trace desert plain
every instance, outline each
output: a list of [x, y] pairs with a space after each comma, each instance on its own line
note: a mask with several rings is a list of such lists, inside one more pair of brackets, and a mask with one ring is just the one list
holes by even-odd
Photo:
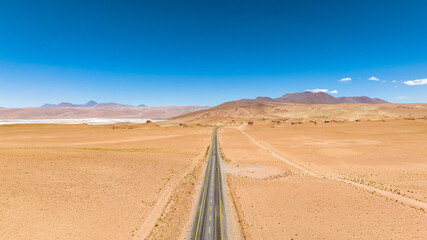
[[[192, 214], [192, 204], [188, 197], [192, 195], [198, 180], [194, 173], [201, 175], [204, 156], [209, 145], [212, 129], [208, 128], [160, 127], [154, 124], [94, 126], [82, 125], [44, 125], [38, 124], [24, 125], [4, 125], [0, 127], [0, 239], [175, 239]], [[162, 219], [168, 219], [167, 227]], [[179, 204], [179, 208], [173, 204]]]
[[427, 120], [394, 120], [338, 123], [307, 123], [303, 124], [281, 123], [269, 121], [255, 123], [251, 125], [226, 127], [219, 133], [222, 152], [227, 163], [227, 179], [233, 204], [236, 208], [243, 239], [425, 239], [427, 235], [427, 215], [425, 211], [427, 186]]
[[427, 239], [427, 122], [426, 104], [410, 105], [307, 105], [272, 103], [245, 103], [204, 110], [163, 122], [142, 124], [119, 124], [96, 126], [84, 125], [38, 124], [0, 125], [0, 239], [187, 239], [190, 225], [196, 210], [196, 204], [214, 126], [221, 126], [218, 134], [228, 199], [232, 210], [233, 233], [228, 239]]

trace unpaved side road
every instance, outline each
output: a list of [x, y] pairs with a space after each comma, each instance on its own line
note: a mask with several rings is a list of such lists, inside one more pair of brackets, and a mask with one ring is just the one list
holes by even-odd
[[427, 203], [411, 198], [400, 195], [374, 187], [358, 183], [348, 180], [342, 179], [338, 177], [331, 174], [326, 175], [321, 173], [314, 170], [309, 169], [293, 161], [291, 161], [287, 158], [281, 155], [276, 152], [270, 147], [268, 147], [258, 141], [250, 135], [243, 130], [246, 125], [242, 125], [238, 128], [241, 133], [248, 137], [254, 144], [268, 151], [274, 157], [291, 166], [305, 174], [310, 176], [332, 180], [350, 184], [357, 187], [386, 197], [403, 203], [414, 207], [426, 210], [427, 208]]

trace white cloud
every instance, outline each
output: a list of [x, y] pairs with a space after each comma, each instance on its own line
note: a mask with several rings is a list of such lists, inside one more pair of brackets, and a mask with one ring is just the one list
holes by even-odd
[[345, 77], [347, 78], [343, 78], [338, 81], [339, 82], [345, 82], [350, 81], [353, 79], [349, 77]]
[[418, 79], [409, 81], [405, 81], [404, 84], [411, 86], [420, 85], [426, 85], [427, 83], [427, 78], [423, 79]]
[[328, 91], [328, 89], [310, 89], [312, 90], [309, 89], [307, 90], [305, 91], [307, 91], [315, 93], [324, 92], [322, 93], [327, 93]]
[[373, 76], [368, 79], [368, 80], [375, 81], [379, 81], [379, 78]]
[[380, 81], [383, 83], [388, 82], [385, 80]]
[[395, 99], [406, 99], [409, 97], [405, 96], [399, 96], [395, 97]]
[[394, 80], [392, 82], [394, 83], [398, 81]]
[[315, 93], [323, 92], [324, 93], [328, 93], [335, 94], [339, 92], [336, 90], [329, 91], [328, 89], [307, 89], [309, 90], [305, 90], [307, 91]]

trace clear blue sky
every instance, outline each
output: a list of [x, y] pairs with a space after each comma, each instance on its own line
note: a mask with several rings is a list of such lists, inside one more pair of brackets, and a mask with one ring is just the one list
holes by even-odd
[[[40, 106], [44, 103], [71, 102], [80, 104], [92, 99], [101, 102], [109, 101], [131, 104], [146, 104], [151, 106], [170, 105], [215, 105], [225, 101], [262, 96], [278, 97], [288, 92], [297, 92], [318, 88], [338, 91], [334, 96], [355, 96], [364, 95], [381, 98], [394, 102], [427, 102], [427, 80], [405, 82], [427, 78], [427, 1], [362, 1], [268, 1], [160, 1], [76, 1], [37, 1], [5, 0], [0, 2], [0, 106], [7, 107]], [[343, 77], [353, 80], [339, 82]], [[367, 80], [373, 76], [380, 81]]]

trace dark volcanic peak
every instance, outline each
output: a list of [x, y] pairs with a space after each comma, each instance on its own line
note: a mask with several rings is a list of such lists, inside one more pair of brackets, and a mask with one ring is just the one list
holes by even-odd
[[140, 104], [140, 105], [137, 106], [139, 107], [148, 107], [144, 104]]
[[92, 100], [83, 105], [85, 107], [91, 107], [97, 104], [98, 104], [98, 103]]
[[305, 91], [307, 92], [293, 93], [289, 93], [282, 96], [283, 97], [273, 99], [268, 97], [258, 97], [254, 100], [260, 101], [279, 102], [290, 103], [313, 104], [329, 104], [350, 103], [362, 103], [375, 104], [388, 103], [387, 101], [377, 98], [371, 98], [366, 96], [358, 97], [340, 97], [336, 98], [327, 93], [321, 92], [313, 93], [315, 92]]

